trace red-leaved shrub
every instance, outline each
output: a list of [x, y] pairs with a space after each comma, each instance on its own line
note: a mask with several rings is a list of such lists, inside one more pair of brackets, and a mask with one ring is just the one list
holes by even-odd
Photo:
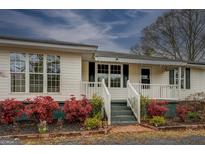
[[59, 103], [55, 101], [54, 100], [52, 97], [48, 96], [39, 96], [32, 99], [26, 99], [27, 104], [28, 103], [25, 107], [25, 114], [30, 117], [34, 117], [38, 122], [43, 121], [47, 121], [45, 122], [51, 123], [53, 120], [53, 111], [59, 109]]
[[86, 97], [84, 95], [82, 99], [83, 100], [77, 100], [76, 97], [73, 96], [72, 95], [70, 100], [66, 100], [64, 106], [65, 119], [70, 123], [73, 122], [81, 122], [83, 121], [88, 117], [92, 110], [92, 107], [90, 103]]
[[193, 111], [192, 110], [188, 105], [183, 105], [185, 104], [181, 105], [177, 105], [176, 108], [176, 114], [178, 118], [179, 116], [179, 119], [183, 122], [184, 122], [187, 115], [189, 111]]
[[165, 114], [168, 110], [168, 109], [165, 105], [168, 103], [165, 101], [159, 101], [159, 102], [156, 100], [152, 100], [147, 106], [147, 114], [152, 117], [155, 116], [164, 116]]
[[6, 124], [14, 123], [16, 119], [17, 118], [22, 115], [22, 114], [24, 110], [24, 106], [22, 102], [17, 100], [13, 98], [11, 99], [5, 99], [5, 100], [0, 102], [0, 122]]

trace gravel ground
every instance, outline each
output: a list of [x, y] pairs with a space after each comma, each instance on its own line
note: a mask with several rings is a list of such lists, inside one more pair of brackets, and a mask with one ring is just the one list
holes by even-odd
[[16, 138], [3, 138], [5, 139], [0, 139], [0, 145], [20, 145], [21, 144], [20, 139]]
[[13, 140], [1, 140], [0, 138], [0, 144], [47, 144], [76, 145], [199, 145], [197, 144], [204, 145], [205, 143], [205, 130], [201, 130], [199, 131], [170, 131], [164, 132], [156, 131], [158, 132], [130, 133], [113, 133], [106, 135], [94, 135], [90, 136], [68, 137], [58, 137], [54, 138], [36, 139], [28, 139], [20, 140], [16, 139], [15, 141]]

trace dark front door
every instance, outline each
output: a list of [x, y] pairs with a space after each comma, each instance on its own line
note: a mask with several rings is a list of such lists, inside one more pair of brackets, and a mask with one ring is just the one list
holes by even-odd
[[[144, 84], [150, 84], [150, 69], [144, 68], [142, 69], [141, 70], [141, 83]], [[142, 86], [143, 89], [147, 89], [151, 88], [147, 85]]]

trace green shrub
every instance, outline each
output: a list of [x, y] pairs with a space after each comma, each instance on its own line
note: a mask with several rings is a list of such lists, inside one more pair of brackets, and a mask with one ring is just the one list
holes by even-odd
[[145, 119], [147, 115], [146, 112], [146, 108], [149, 103], [150, 103], [150, 99], [148, 97], [144, 96], [141, 95], [140, 101], [141, 115], [142, 118]]
[[38, 130], [40, 134], [46, 133], [48, 131], [47, 126], [47, 122], [45, 121], [40, 121], [40, 123], [38, 125]]
[[100, 113], [101, 114], [102, 107], [103, 103], [103, 99], [99, 96], [95, 95], [93, 95], [92, 100], [91, 98], [90, 102], [92, 106], [91, 118], [92, 117], [93, 117]]
[[87, 118], [84, 123], [86, 129], [91, 130], [89, 129], [93, 129], [100, 128], [102, 126], [102, 122], [99, 118], [95, 117], [91, 118]]
[[187, 115], [188, 119], [192, 121], [200, 120], [198, 119], [200, 118], [198, 113], [196, 112], [188, 112]]
[[157, 127], [158, 126], [164, 125], [166, 122], [165, 118], [162, 116], [152, 116], [154, 117], [150, 119], [149, 122], [151, 124]]

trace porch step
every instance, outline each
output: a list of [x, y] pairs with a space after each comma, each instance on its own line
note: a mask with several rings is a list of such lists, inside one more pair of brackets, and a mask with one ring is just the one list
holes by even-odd
[[134, 121], [112, 121], [112, 124], [115, 125], [122, 125], [135, 124], [137, 123], [136, 120]]
[[133, 112], [129, 109], [125, 110], [123, 110], [115, 111], [115, 110], [111, 112], [112, 116], [121, 115], [133, 115]]
[[114, 111], [128, 110], [130, 110], [128, 109], [130, 108], [125, 105], [111, 105], [111, 110]]
[[131, 124], [137, 123], [137, 121], [133, 113], [129, 107], [127, 106], [127, 102], [123, 100], [121, 101], [112, 101], [111, 104], [111, 120], [112, 124], [122, 125]]
[[114, 121], [134, 121], [137, 119], [132, 115], [118, 115], [116, 116], [112, 116], [111, 120]]

